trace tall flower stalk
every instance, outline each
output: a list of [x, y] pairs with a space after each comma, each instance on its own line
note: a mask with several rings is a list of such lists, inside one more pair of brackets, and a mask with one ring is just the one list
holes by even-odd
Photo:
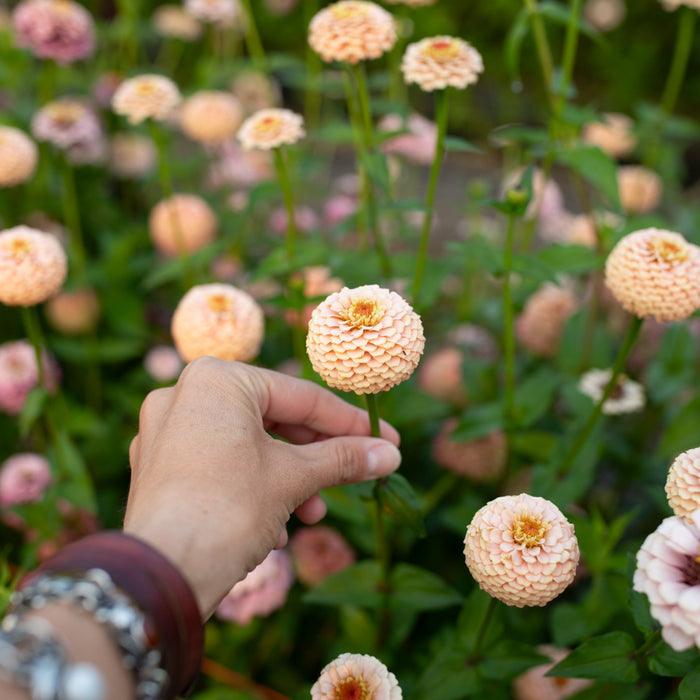
[[513, 263], [513, 252], [516, 215], [512, 211], [508, 216], [508, 222], [505, 248], [504, 252], [503, 287], [502, 293], [504, 326], [503, 341], [505, 360], [504, 387], [504, 414], [506, 428], [510, 428], [514, 417], [515, 393], [515, 349], [514, 316], [511, 285], [511, 278]]
[[274, 163], [283, 197], [287, 216], [287, 237], [286, 248], [287, 256], [290, 261], [294, 260], [296, 256], [296, 243], [298, 235], [295, 218], [294, 201], [291, 182], [288, 171], [285, 155], [280, 147], [273, 149]]
[[245, 12], [247, 23], [244, 36], [248, 52], [252, 59], [255, 68], [261, 72], [265, 72], [267, 68], [267, 59], [257, 27], [250, 0], [240, 0]]

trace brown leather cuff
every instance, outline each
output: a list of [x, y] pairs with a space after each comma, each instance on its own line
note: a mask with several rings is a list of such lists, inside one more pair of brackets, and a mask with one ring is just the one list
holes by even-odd
[[203, 624], [197, 601], [188, 583], [178, 569], [162, 554], [150, 545], [131, 535], [118, 531], [106, 531], [85, 538], [67, 546], [43, 562], [38, 569], [27, 574], [18, 585], [20, 589], [40, 574], [68, 574], [98, 568], [107, 572], [115, 585], [131, 598], [135, 604], [146, 614], [152, 626], [146, 632], [153, 648], [158, 648], [163, 656], [163, 666], [170, 677], [164, 697], [170, 699], [187, 692], [196, 681], [202, 656], [204, 639]]

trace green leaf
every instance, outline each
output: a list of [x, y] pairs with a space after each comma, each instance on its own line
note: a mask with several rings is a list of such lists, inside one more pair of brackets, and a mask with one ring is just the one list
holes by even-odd
[[398, 563], [391, 574], [392, 593], [391, 598], [392, 604], [398, 610], [408, 609], [418, 611], [435, 610], [462, 604], [463, 600], [462, 595], [437, 575], [425, 569], [406, 563]]
[[445, 136], [444, 141], [444, 146], [447, 151], [471, 152], [478, 153], [482, 153], [483, 150], [474, 144], [462, 138], [453, 136]]
[[425, 531], [422, 513], [422, 502], [408, 481], [401, 474], [394, 473], [377, 481], [375, 492], [383, 512], [393, 521], [399, 525], [408, 527], [421, 537], [425, 536]]
[[356, 606], [348, 605], [341, 605], [339, 608], [339, 620], [342, 631], [344, 641], [349, 652], [354, 653], [371, 653], [376, 635], [376, 627], [372, 619], [372, 615], [365, 610]]
[[639, 670], [633, 656], [636, 648], [633, 638], [627, 633], [617, 631], [604, 634], [593, 638], [583, 643], [575, 649], [562, 661], [554, 666], [546, 675], [554, 677], [568, 677], [620, 681], [631, 683], [639, 679]]
[[545, 460], [551, 453], [557, 440], [557, 436], [549, 432], [533, 430], [524, 432], [515, 432], [510, 437], [509, 449], [514, 453], [536, 461]]
[[537, 257], [555, 273], [572, 275], [588, 273], [592, 270], [603, 268], [604, 258], [588, 247], [577, 245], [562, 245], [556, 244], [546, 247], [537, 253]]
[[597, 147], [581, 145], [571, 149], [559, 151], [556, 155], [557, 162], [570, 168], [579, 174], [600, 190], [603, 195], [608, 199], [610, 204], [619, 211], [621, 210], [617, 180], [617, 164], [613, 159]]
[[700, 393], [690, 400], [667, 426], [658, 449], [658, 453], [663, 456], [675, 456], [682, 452], [697, 446], [698, 442], [697, 427], [700, 423]]
[[663, 642], [659, 642], [654, 648], [653, 652], [648, 659], [649, 668], [654, 674], [669, 677], [681, 677], [692, 671], [698, 662], [698, 653], [696, 649], [690, 649], [683, 652], [674, 651], [669, 645]]
[[55, 461], [62, 477], [70, 483], [71, 493], [71, 501], [74, 505], [87, 508], [93, 512], [96, 512], [96, 502], [93, 484], [82, 456], [66, 432], [61, 430], [57, 434], [54, 447], [55, 451]]
[[685, 676], [685, 677], [681, 682], [678, 689], [680, 700], [697, 700], [700, 696], [700, 666], [698, 666]]
[[543, 262], [540, 258], [530, 255], [525, 255], [515, 254], [512, 260], [512, 271], [524, 278], [533, 280], [537, 282], [556, 282], [556, 275], [550, 266]]
[[322, 498], [328, 509], [329, 514], [340, 519], [360, 525], [369, 526], [369, 516], [367, 504], [367, 500], [371, 498], [371, 485], [368, 481], [358, 484], [350, 484], [329, 488], [322, 491]]
[[385, 596], [381, 591], [381, 572], [379, 563], [372, 560], [357, 563], [325, 579], [317, 586], [308, 592], [304, 597], [305, 602], [331, 606], [349, 604], [362, 607], [377, 608], [382, 605]]
[[491, 244], [479, 237], [475, 237], [465, 241], [449, 245], [447, 250], [466, 257], [465, 266], [468, 270], [479, 271], [480, 273], [487, 272], [493, 274], [501, 274], [503, 270], [503, 253]]
[[533, 373], [517, 386], [515, 393], [514, 420], [517, 427], [523, 428], [532, 425], [546, 413], [553, 399], [556, 390], [560, 383], [561, 379], [558, 373], [544, 366]]
[[461, 415], [459, 424], [451, 435], [451, 439], [455, 441], [464, 441], [477, 439], [497, 430], [502, 428], [504, 423], [503, 408], [503, 403], [500, 401], [468, 408]]
[[666, 329], [660, 344], [646, 370], [644, 378], [644, 383], [651, 397], [655, 402], [663, 403], [668, 401], [692, 383], [692, 379], [695, 369], [695, 363], [697, 351], [697, 341], [686, 325], [682, 324], [673, 324]]
[[28, 434], [35, 423], [41, 416], [48, 397], [48, 393], [43, 387], [37, 386], [28, 393], [25, 402], [19, 417], [19, 421], [20, 437], [25, 438]]
[[531, 667], [551, 662], [550, 658], [535, 651], [531, 644], [508, 640], [503, 640], [489, 649], [488, 656], [478, 665], [485, 677], [500, 680], [508, 680], [513, 678]]
[[424, 671], [411, 695], [412, 700], [460, 700], [477, 694], [482, 689], [477, 668], [466, 664], [465, 650], [454, 635], [433, 657], [431, 662]]

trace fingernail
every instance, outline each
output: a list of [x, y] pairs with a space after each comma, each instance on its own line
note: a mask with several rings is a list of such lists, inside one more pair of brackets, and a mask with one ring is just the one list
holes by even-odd
[[369, 449], [367, 457], [367, 478], [371, 479], [386, 475], [394, 471], [401, 464], [401, 454], [397, 448], [389, 443], [381, 443]]

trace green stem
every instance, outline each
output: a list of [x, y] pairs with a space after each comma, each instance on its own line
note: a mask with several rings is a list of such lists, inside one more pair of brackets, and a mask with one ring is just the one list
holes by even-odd
[[[304, 94], [304, 119], [309, 130], [314, 128], [319, 124], [321, 113], [322, 95], [320, 87], [322, 62], [320, 58], [307, 42], [305, 55], [306, 73], [306, 86]], [[303, 11], [303, 26], [308, 27], [313, 16], [319, 11], [319, 0], [306, 0], [302, 3]]]
[[510, 214], [508, 218], [508, 224], [504, 257], [503, 307], [504, 327], [503, 343], [505, 364], [504, 385], [504, 413], [506, 430], [510, 428], [514, 415], [515, 371], [515, 350], [514, 319], [511, 284], [511, 276], [513, 261], [513, 252], [515, 225], [515, 215]]
[[371, 437], [380, 437], [380, 429], [379, 416], [376, 396], [373, 394], [365, 394], [367, 409], [370, 421]]
[[41, 327], [37, 318], [36, 307], [32, 306], [21, 306], [23, 323], [31, 345], [33, 346], [36, 358], [38, 375], [38, 383], [40, 387], [45, 388], [45, 370], [43, 360], [42, 345], [43, 347]]
[[469, 657], [470, 661], [475, 662], [478, 660], [489, 625], [493, 617], [496, 607], [497, 602], [495, 598], [490, 597], [487, 609], [485, 613], [478, 631], [474, 647]]
[[555, 113], [558, 118], [566, 104], [568, 91], [572, 80], [578, 41], [579, 31], [579, 19], [581, 11], [582, 0], [572, 0], [570, 4], [570, 12], [565, 41], [562, 63], [562, 76], [559, 95], [556, 101]]
[[539, 10], [537, 0], [524, 0], [526, 8], [530, 17], [531, 21], [536, 48], [541, 68], [546, 91], [550, 104], [554, 107], [554, 102], [552, 94], [552, 86], [554, 69], [552, 57], [543, 20]]
[[425, 495], [424, 500], [423, 513], [426, 515], [434, 510], [435, 508], [443, 498], [457, 487], [460, 481], [460, 477], [455, 474], [449, 472], [442, 475], [439, 480], [435, 483]]
[[265, 72], [267, 60], [252, 10], [250, 0], [241, 0], [248, 22], [245, 34], [245, 43], [255, 68], [261, 72]]
[[563, 475], [570, 469], [574, 461], [585, 444], [602, 413], [603, 406], [612, 393], [623, 370], [630, 352], [638, 336], [643, 322], [642, 318], [634, 316], [631, 321], [625, 338], [614, 363], [611, 376], [601, 398], [593, 409], [586, 423], [569, 451], [565, 456], [557, 470], [559, 474]]
[[360, 108], [365, 146], [370, 151], [374, 146], [374, 139], [372, 119], [369, 97], [369, 92], [367, 84], [364, 66], [361, 62], [352, 67], [357, 86], [358, 103]]
[[419, 306], [420, 295], [427, 259], [428, 246], [434, 210], [435, 196], [440, 169], [444, 153], [444, 141], [447, 128], [448, 102], [448, 90], [444, 89], [437, 92], [436, 97], [436, 112], [437, 134], [435, 157], [431, 166], [425, 204], [425, 210], [420, 239], [413, 284], [413, 299], [414, 305]]
[[295, 219], [294, 203], [291, 183], [282, 148], [273, 148], [274, 156], [274, 162], [283, 196], [288, 219], [287, 226], [287, 243], [286, 250], [288, 259], [293, 260], [296, 255], [296, 242], [298, 235]]
[[84, 287], [87, 283], [86, 266], [86, 257], [79, 211], [74, 171], [64, 154], [61, 158], [61, 172], [63, 184], [63, 195], [62, 200], [65, 223], [69, 230], [70, 240], [70, 247], [73, 259], [75, 274], [80, 285]]
[[662, 637], [661, 628], [657, 628], [654, 632], [633, 654], [636, 659], [642, 661], [647, 654], [658, 644]]

